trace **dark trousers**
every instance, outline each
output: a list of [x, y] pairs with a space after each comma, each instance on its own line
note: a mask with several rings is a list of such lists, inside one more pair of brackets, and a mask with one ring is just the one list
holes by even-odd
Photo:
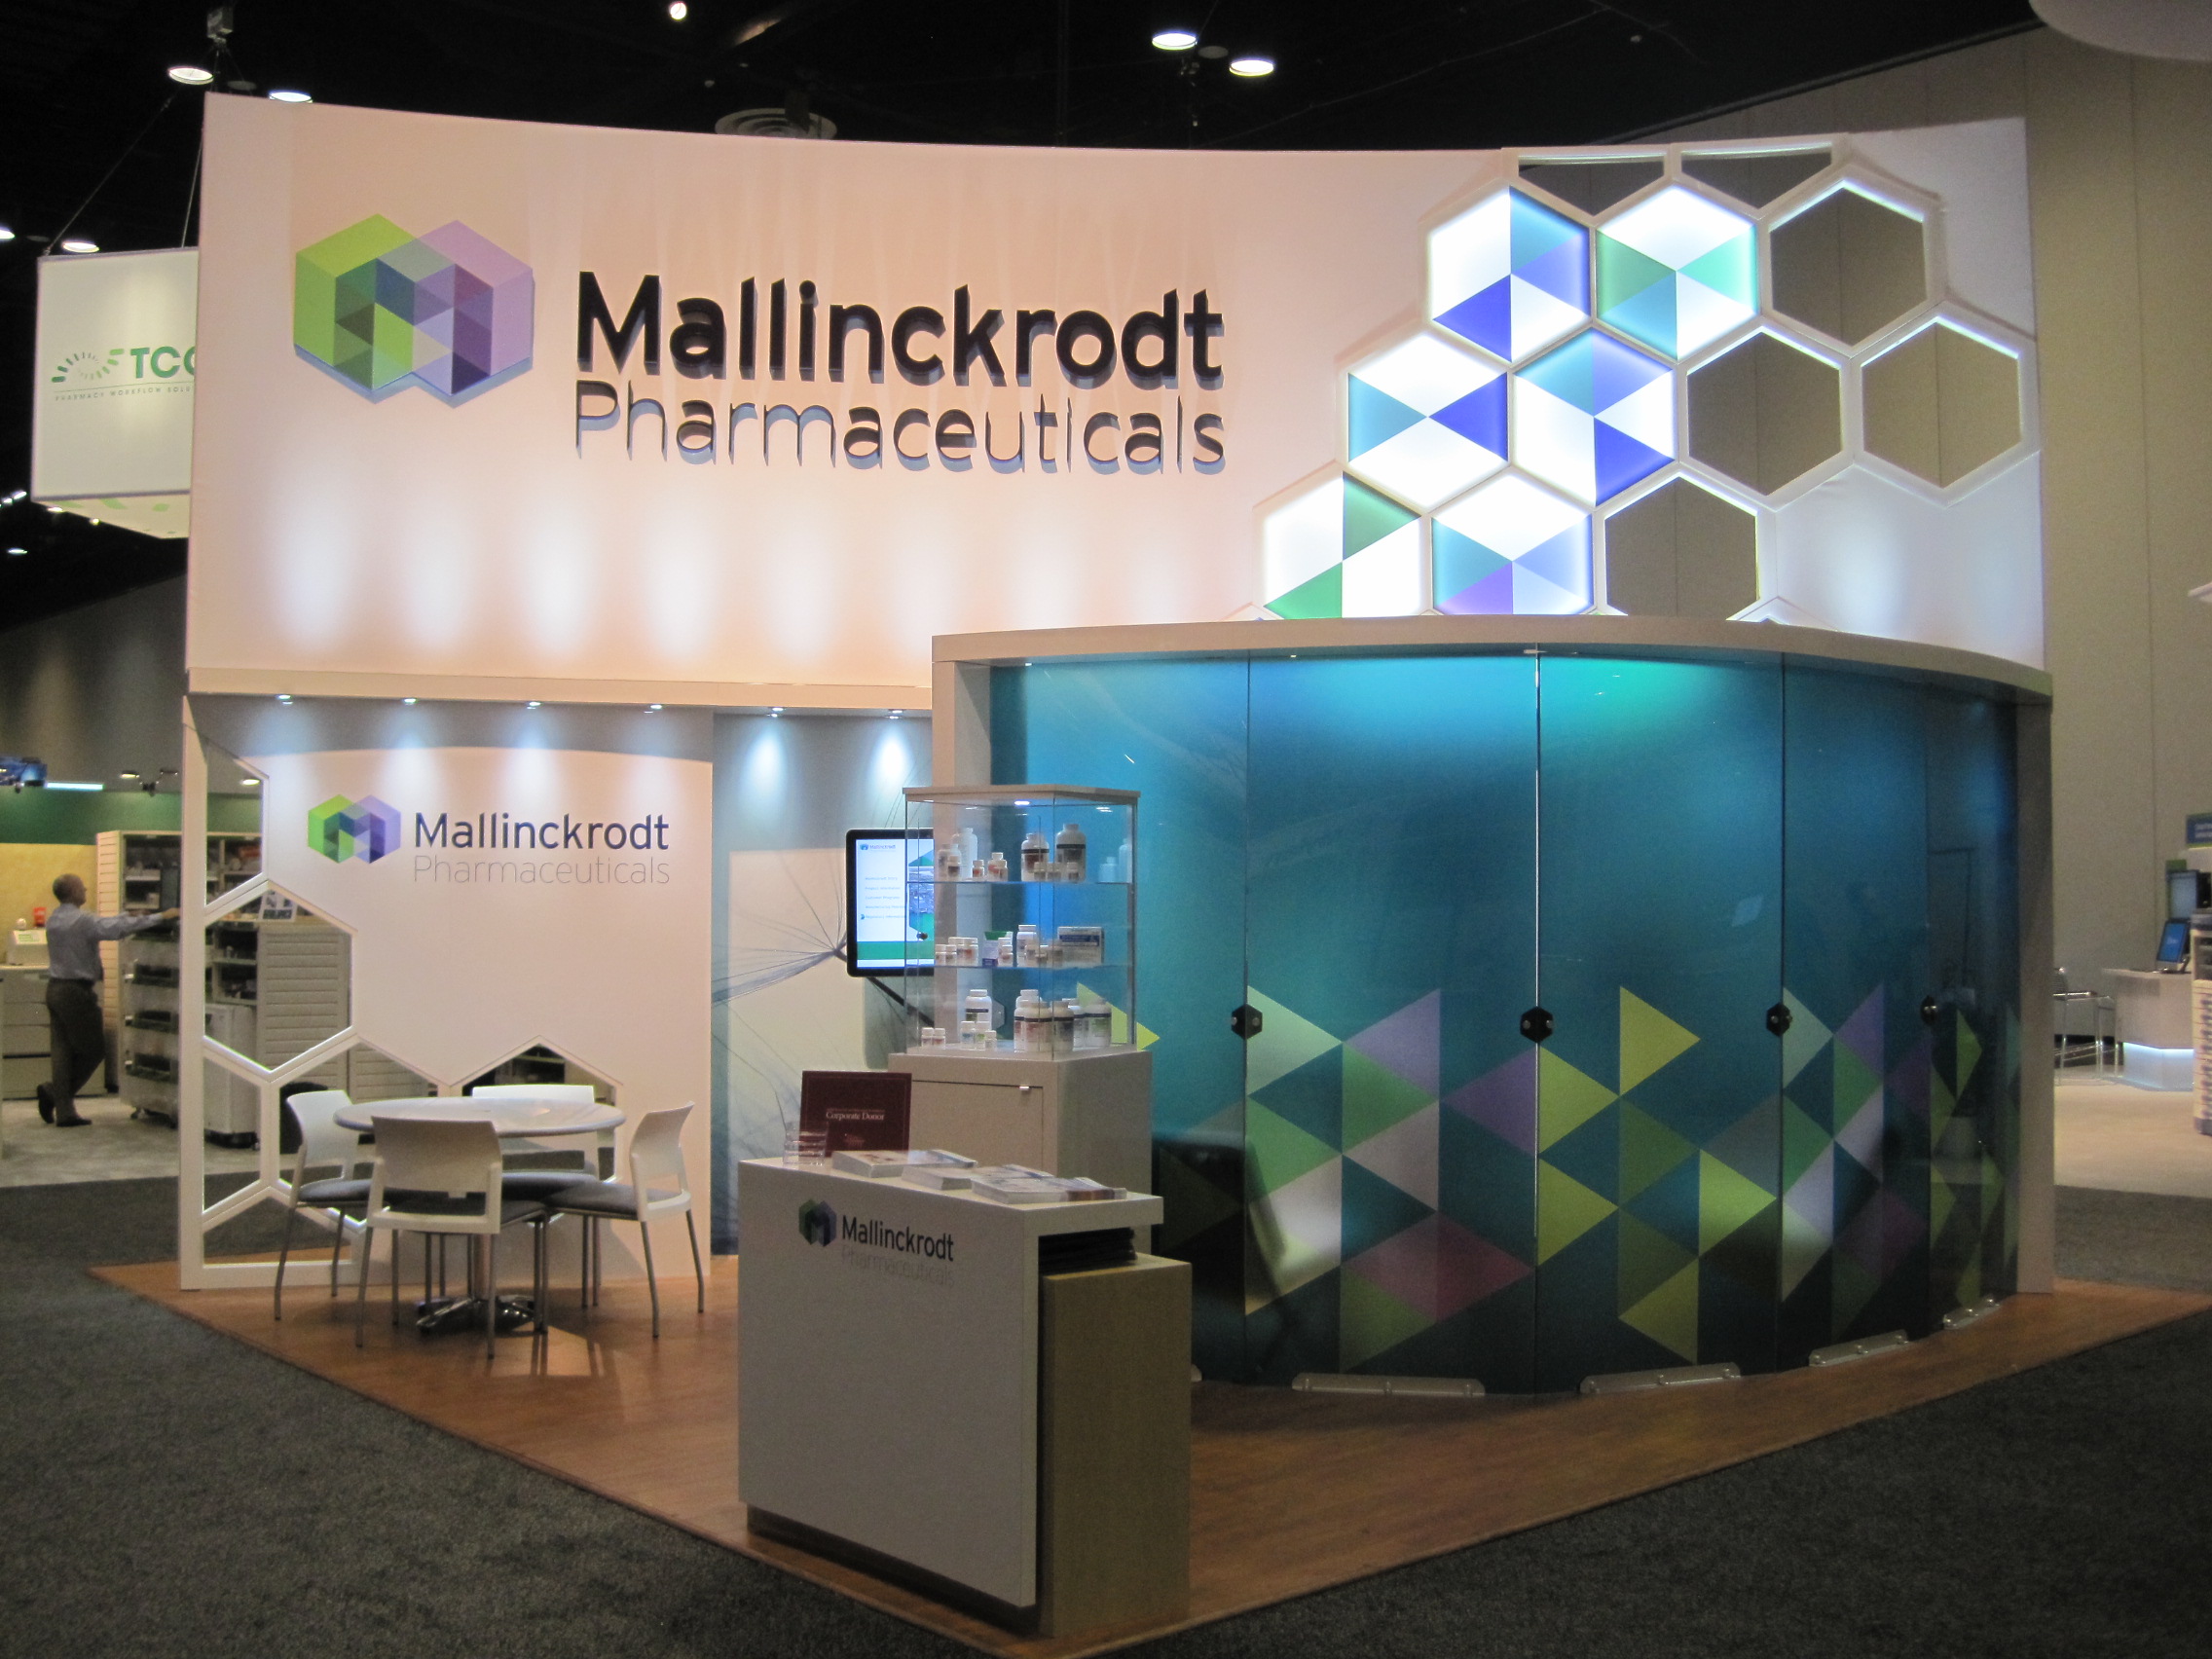
[[74, 1096], [105, 1059], [104, 1026], [100, 1003], [94, 985], [82, 980], [50, 980], [45, 994], [51, 1028], [52, 1095], [55, 1112], [59, 1119], [75, 1115]]

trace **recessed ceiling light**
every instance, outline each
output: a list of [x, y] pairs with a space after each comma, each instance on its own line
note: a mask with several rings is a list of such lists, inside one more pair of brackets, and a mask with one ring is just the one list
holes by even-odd
[[212, 84], [214, 77], [212, 72], [202, 66], [191, 64], [178, 64], [170, 67], [167, 71], [168, 78], [177, 83], [188, 86], [204, 86]]
[[279, 693], [276, 695], [275, 700], [281, 705], [290, 705], [293, 701], [291, 694]]
[[313, 101], [311, 94], [303, 91], [288, 89], [279, 89], [269, 92], [267, 95], [271, 100], [294, 104], [308, 104]]
[[57, 781], [49, 779], [44, 787], [51, 790], [100, 793], [104, 793], [104, 785], [98, 782]]
[[62, 252], [71, 253], [95, 253], [99, 251], [98, 244], [90, 239], [78, 237], [70, 237], [62, 240], [58, 244]]
[[9, 227], [0, 223], [0, 242], [15, 240], [15, 232]]
[[685, 20], [688, 15], [688, 6], [685, 0], [670, 0], [666, 10], [671, 19], [680, 22]]
[[646, 706], [646, 712], [660, 712], [664, 709], [661, 703], [655, 702]]
[[418, 702], [417, 697], [409, 696], [401, 699], [403, 706], [415, 706]]
[[257, 777], [247, 776], [240, 780], [242, 787], [256, 787], [263, 781]]
[[1229, 65], [1230, 72], [1240, 77], [1255, 78], [1271, 75], [1274, 71], [1275, 63], [1272, 57], [1257, 54], [1240, 55], [1232, 59]]
[[1170, 52], [1186, 51], [1196, 46], [1198, 38], [1197, 32], [1188, 28], [1173, 26], [1160, 29], [1151, 36], [1151, 43], [1158, 49]]
[[133, 770], [128, 770], [118, 773], [119, 778], [129, 781], [137, 781], [141, 776], [140, 772]]
[[10, 546], [7, 550], [7, 555], [11, 557], [20, 557], [27, 556], [27, 548], [20, 546]]
[[542, 706], [540, 700], [530, 700], [526, 702], [526, 708], [530, 710], [536, 710]]

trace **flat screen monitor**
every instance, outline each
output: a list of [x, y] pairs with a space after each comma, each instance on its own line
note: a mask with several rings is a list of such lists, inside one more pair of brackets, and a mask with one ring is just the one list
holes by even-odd
[[2199, 873], [2194, 868], [2168, 871], [2169, 897], [2169, 919], [2187, 918], [2200, 906], [2201, 881]]
[[2174, 919], [2164, 923], [2157, 958], [2157, 963], [2162, 966], [2180, 966], [2188, 960], [2191, 923], [2185, 919]]
[[849, 919], [848, 973], [857, 977], [902, 974], [910, 958], [930, 962], [935, 887], [931, 839], [893, 830], [851, 830], [846, 836], [846, 912]]

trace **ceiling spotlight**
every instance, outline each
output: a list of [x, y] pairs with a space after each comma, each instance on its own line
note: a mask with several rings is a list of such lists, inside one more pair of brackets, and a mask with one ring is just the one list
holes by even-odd
[[1255, 78], [1270, 75], [1274, 71], [1275, 63], [1272, 57], [1256, 54], [1245, 54], [1233, 58], [1228, 65], [1231, 73], [1244, 78]]
[[6, 551], [9, 557], [22, 557], [27, 555], [27, 548], [20, 546], [9, 546]]
[[306, 104], [313, 102], [312, 94], [302, 91], [287, 89], [271, 90], [267, 95], [271, 100], [294, 104]]
[[542, 705], [539, 700], [528, 700], [525, 705], [526, 709], [533, 710], [539, 709]]
[[167, 71], [168, 78], [181, 85], [200, 87], [210, 85], [214, 80], [214, 74], [206, 68], [193, 64], [178, 64], [170, 67]]
[[1198, 37], [1196, 31], [1185, 27], [1169, 26], [1156, 31], [1151, 37], [1151, 42], [1157, 49], [1169, 52], [1178, 52], [1190, 50], [1198, 44]]
[[78, 254], [94, 253], [99, 251], [98, 243], [89, 239], [80, 237], [69, 237], [62, 240], [58, 244], [62, 252]]
[[12, 229], [4, 224], [0, 224], [0, 242], [6, 242], [15, 240], [15, 234]]
[[262, 781], [259, 777], [245, 776], [240, 781], [242, 787], [254, 787], [260, 785]]
[[140, 772], [133, 770], [127, 770], [119, 773], [119, 778], [129, 781], [137, 781], [141, 776]]
[[646, 712], [660, 712], [664, 709], [661, 703], [656, 702], [646, 705]]
[[670, 0], [667, 9], [668, 16], [673, 20], [680, 22], [685, 20], [688, 15], [688, 6], [685, 0]]
[[18, 488], [0, 499], [0, 505], [13, 504], [27, 498], [27, 489]]
[[275, 699], [280, 705], [290, 705], [293, 701], [292, 694], [277, 693]]
[[401, 699], [403, 706], [415, 706], [418, 702], [417, 697], [409, 696]]

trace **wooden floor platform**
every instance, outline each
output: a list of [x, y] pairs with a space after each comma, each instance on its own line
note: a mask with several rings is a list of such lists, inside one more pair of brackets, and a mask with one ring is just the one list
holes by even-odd
[[479, 1337], [425, 1339], [389, 1324], [372, 1293], [366, 1348], [354, 1349], [350, 1299], [333, 1303], [311, 1266], [289, 1280], [286, 1321], [275, 1324], [265, 1291], [179, 1292], [174, 1264], [99, 1270], [99, 1276], [313, 1373], [455, 1434], [990, 1653], [1068, 1659], [1224, 1617], [1513, 1532], [1751, 1458], [2212, 1308], [2206, 1296], [2063, 1280], [2056, 1295], [2015, 1298], [1972, 1325], [1861, 1363], [1665, 1392], [1455, 1402], [1330, 1396], [1207, 1383], [1194, 1387], [1192, 1611], [1178, 1624], [1059, 1640], [1015, 1637], [874, 1577], [749, 1533], [737, 1491], [737, 1261], [724, 1257], [712, 1267], [707, 1314], [697, 1315], [688, 1274], [663, 1280], [663, 1339], [650, 1339], [644, 1287], [610, 1284], [587, 1327], [570, 1295], [554, 1297], [556, 1327], [543, 1342], [504, 1337], [488, 1363]]

